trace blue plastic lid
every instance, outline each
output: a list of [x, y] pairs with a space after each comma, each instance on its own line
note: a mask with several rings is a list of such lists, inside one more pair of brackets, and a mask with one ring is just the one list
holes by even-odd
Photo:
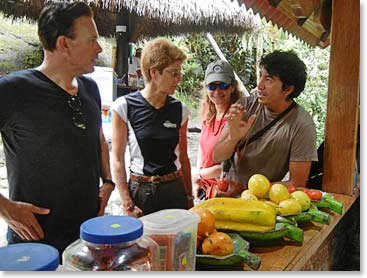
[[0, 271], [52, 271], [57, 269], [59, 265], [59, 253], [57, 249], [49, 245], [38, 243], [20, 243], [16, 244], [12, 244], [2, 248], [0, 248]]
[[128, 216], [100, 216], [88, 220], [82, 223], [80, 229], [80, 238], [88, 242], [98, 244], [118, 244], [128, 242], [137, 239], [143, 235], [143, 222], [139, 219]]

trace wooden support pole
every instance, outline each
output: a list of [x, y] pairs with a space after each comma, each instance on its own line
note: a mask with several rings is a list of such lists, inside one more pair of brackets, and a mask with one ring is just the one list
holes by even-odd
[[129, 47], [129, 35], [130, 31], [129, 20], [129, 12], [126, 10], [122, 10], [117, 13], [116, 37], [116, 56], [117, 56], [116, 60], [115, 71], [117, 74], [118, 78], [122, 78], [127, 85], [128, 75], [128, 66], [127, 61], [128, 63]]
[[330, 192], [351, 195], [353, 191], [357, 136], [359, 120], [360, 80], [360, 5], [359, 1], [332, 1], [332, 7], [331, 50], [330, 59], [327, 112], [325, 132], [324, 170], [323, 185], [323, 190]]

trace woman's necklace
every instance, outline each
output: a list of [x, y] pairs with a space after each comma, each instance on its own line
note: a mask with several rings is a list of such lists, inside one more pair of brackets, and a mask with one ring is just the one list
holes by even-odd
[[223, 123], [224, 119], [225, 116], [228, 110], [228, 107], [221, 117], [219, 124], [216, 131], [215, 130], [215, 125], [216, 119], [213, 120], [212, 125], [212, 132], [215, 137], [219, 132]]

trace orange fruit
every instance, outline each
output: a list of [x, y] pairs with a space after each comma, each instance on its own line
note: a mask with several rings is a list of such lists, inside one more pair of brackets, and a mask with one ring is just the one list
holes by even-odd
[[217, 256], [223, 256], [227, 255], [232, 254], [234, 249], [234, 245], [232, 240], [228, 234], [221, 232], [213, 232], [206, 238], [204, 240], [202, 244], [202, 253]]
[[201, 219], [198, 225], [197, 237], [200, 238], [206, 237], [213, 232], [214, 232], [215, 228], [215, 218], [214, 216], [209, 209], [203, 208], [194, 208], [190, 211], [197, 213], [200, 217]]

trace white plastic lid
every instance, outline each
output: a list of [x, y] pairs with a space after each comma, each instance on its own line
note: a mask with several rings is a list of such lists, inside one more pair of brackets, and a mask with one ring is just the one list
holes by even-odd
[[20, 243], [16, 244], [12, 244], [2, 248], [0, 248], [0, 271], [52, 271], [57, 269], [59, 265], [59, 253], [57, 249], [49, 245], [38, 243]]
[[182, 209], [167, 209], [163, 210], [149, 214], [138, 219], [144, 222], [144, 233], [151, 234], [169, 234], [176, 233], [192, 225], [197, 225], [200, 221], [200, 217], [198, 214]]

